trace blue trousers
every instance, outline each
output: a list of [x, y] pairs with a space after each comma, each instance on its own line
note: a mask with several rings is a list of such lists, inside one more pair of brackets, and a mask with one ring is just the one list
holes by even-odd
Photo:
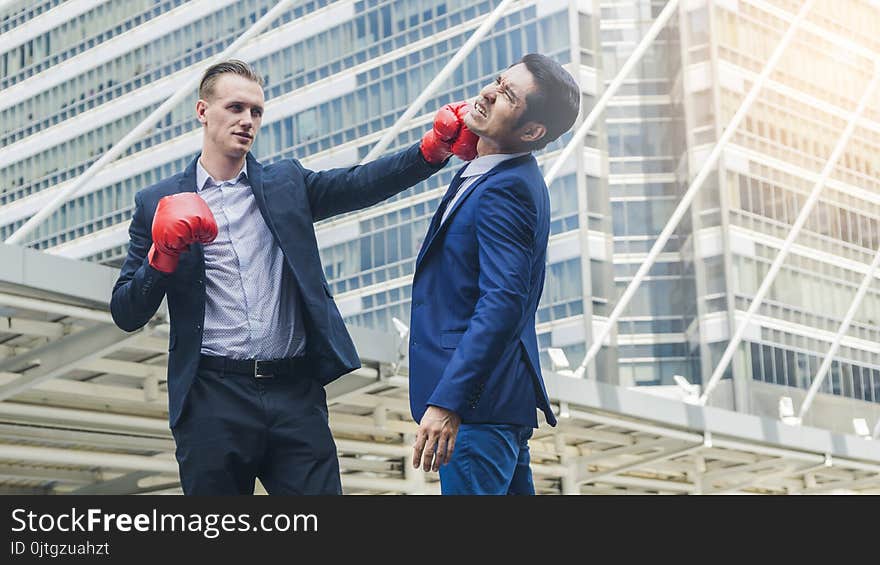
[[528, 441], [533, 431], [532, 426], [483, 424], [461, 424], [452, 457], [448, 464], [439, 468], [442, 495], [533, 495], [535, 491], [531, 474]]
[[290, 375], [256, 379], [252, 376], [200, 368], [188, 395], [182, 416], [172, 430], [177, 445], [176, 453], [183, 492], [188, 495], [218, 495], [253, 494], [257, 476], [269, 494], [342, 494], [336, 448], [329, 427], [325, 392], [322, 386], [306, 375]]

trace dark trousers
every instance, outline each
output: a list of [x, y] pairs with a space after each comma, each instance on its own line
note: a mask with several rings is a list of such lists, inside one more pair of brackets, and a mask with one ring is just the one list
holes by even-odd
[[188, 495], [219, 495], [252, 494], [257, 476], [269, 494], [295, 495], [304, 494], [342, 494], [336, 448], [329, 428], [326, 395], [323, 387], [308, 376], [293, 375], [258, 378], [242, 374], [200, 368], [188, 395], [183, 413], [172, 431], [177, 445], [176, 454], [184, 493]]

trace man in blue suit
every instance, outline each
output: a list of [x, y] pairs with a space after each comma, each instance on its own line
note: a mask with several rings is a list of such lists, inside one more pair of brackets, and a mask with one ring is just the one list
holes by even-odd
[[454, 154], [464, 155], [468, 144], [456, 114], [443, 110], [420, 144], [360, 167], [313, 172], [290, 158], [263, 167], [249, 152], [261, 124], [264, 102], [261, 78], [248, 64], [231, 59], [208, 68], [201, 82], [196, 112], [203, 127], [203, 151], [183, 172], [138, 192], [130, 228], [129, 251], [112, 294], [111, 311], [117, 326], [131, 332], [147, 323], [167, 295], [171, 323], [168, 367], [169, 421], [176, 443], [181, 482], [185, 494], [252, 494], [257, 476], [270, 494], [339, 494], [341, 487], [336, 449], [329, 427], [324, 385], [360, 366], [359, 358], [335, 304], [321, 266], [313, 221], [375, 204], [431, 176]]
[[572, 76], [557, 63], [542, 55], [528, 54], [483, 89], [463, 123], [478, 136], [477, 157], [459, 171], [437, 209], [417, 259], [412, 292], [410, 351], [410, 395], [412, 414], [419, 424], [412, 466], [440, 472], [442, 494], [534, 494], [527, 442], [537, 424], [537, 407], [543, 411], [549, 424], [557, 424], [541, 376], [535, 327], [535, 314], [543, 287], [549, 228], [550, 198], [539, 167], [531, 152], [558, 138], [572, 126], [579, 110], [580, 92]]

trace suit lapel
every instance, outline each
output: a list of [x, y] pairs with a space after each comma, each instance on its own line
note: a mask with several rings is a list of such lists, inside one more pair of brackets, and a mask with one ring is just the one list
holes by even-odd
[[446, 220], [441, 223], [435, 233], [435, 238], [441, 233], [448, 228], [453, 218], [469, 196], [474, 192], [474, 190], [488, 178], [492, 176], [493, 171], [490, 171], [479, 178], [468, 187], [464, 191], [454, 203], [452, 203], [453, 207], [449, 212]]
[[[451, 195], [447, 191], [435, 212], [430, 223], [423, 242], [417, 257], [416, 265], [417, 267], [428, 247], [428, 243], [431, 241], [438, 230], [440, 221], [444, 210], [442, 210], [444, 201]], [[458, 170], [450, 183], [448, 190], [450, 190], [458, 183], [466, 167], [466, 165]]]
[[263, 182], [263, 172], [261, 164], [248, 153], [247, 158], [247, 168], [248, 180], [260, 211], [267, 225], [276, 237], [274, 226], [271, 222], [271, 220], [267, 205], [267, 197]]
[[189, 164], [184, 171], [178, 185], [178, 192], [197, 192], [196, 181], [196, 167], [200, 154], [199, 154]]
[[[301, 224], [302, 215], [289, 206], [290, 197], [275, 191], [283, 191], [283, 180], [276, 177], [278, 169], [265, 175], [266, 172], [262, 166], [249, 152], [247, 157], [248, 177], [258, 208], [275, 242], [281, 250], [305, 300], [318, 296], [323, 297], [320, 274], [311, 272], [308, 261], [294, 261], [294, 259], [309, 257], [313, 252], [311, 246], [314, 239], [310, 239], [303, 230], [313, 229], [311, 219]], [[271, 200], [275, 206], [274, 211], [268, 204]], [[277, 218], [279, 225], [274, 224]]]
[[[266, 224], [276, 243], [287, 257], [297, 256], [295, 248], [307, 238], [301, 238], [290, 237], [290, 228], [288, 220], [283, 212], [276, 210], [276, 214], [272, 213], [268, 203], [272, 198], [279, 182], [270, 176], [265, 183], [263, 166], [248, 152], [247, 161], [249, 181], [260, 212]], [[283, 219], [281, 227], [285, 236], [284, 238], [274, 222], [276, 215]]]
[[423, 259], [427, 254], [431, 247], [440, 239], [440, 235], [445, 232], [452, 218], [456, 212], [461, 206], [468, 195], [472, 193], [477, 187], [494, 174], [494, 170], [485, 174], [466, 189], [465, 193], [460, 196], [449, 216], [446, 221], [439, 225], [436, 230], [430, 230], [426, 235], [426, 239], [424, 242], [416, 263], [416, 271]]
[[533, 155], [530, 154], [508, 160], [499, 164], [489, 171], [485, 173], [469, 187], [465, 191], [454, 204], [454, 206], [445, 221], [440, 224], [436, 230], [429, 230], [416, 261], [415, 271], [417, 272], [422, 261], [430, 249], [440, 238], [439, 236], [447, 230], [457, 211], [464, 205], [465, 201], [481, 184], [494, 175], [498, 173], [515, 167], [534, 159]]
[[[189, 192], [197, 192], [196, 175], [196, 166], [201, 153], [199, 153], [190, 163], [184, 171], [182, 176], [178, 185], [178, 193]], [[194, 254], [195, 261], [198, 263], [203, 274], [205, 266], [204, 261], [204, 254], [202, 244], [193, 244], [189, 247]]]

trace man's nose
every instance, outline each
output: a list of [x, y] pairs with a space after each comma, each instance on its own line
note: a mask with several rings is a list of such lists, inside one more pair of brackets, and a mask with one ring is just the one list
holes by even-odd
[[480, 95], [489, 102], [494, 102], [497, 92], [494, 82], [484, 87], [481, 92]]

